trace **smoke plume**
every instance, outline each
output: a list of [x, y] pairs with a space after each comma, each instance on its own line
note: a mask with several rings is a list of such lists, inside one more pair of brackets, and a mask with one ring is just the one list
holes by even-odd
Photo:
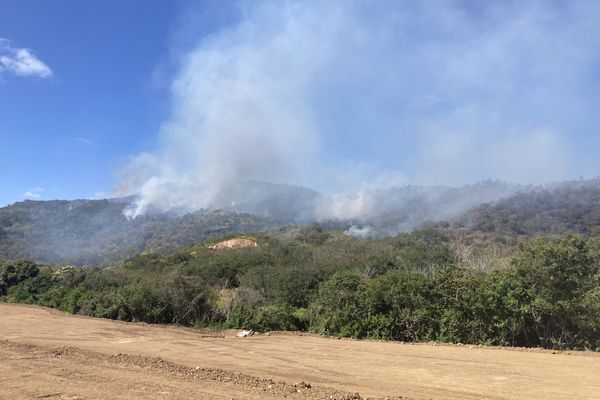
[[600, 33], [595, 22], [600, 16], [600, 5], [589, 1], [555, 5], [548, 2], [480, 3], [444, 1], [240, 1], [235, 20], [197, 38], [196, 45], [177, 56], [180, 66], [171, 83], [172, 113], [161, 129], [159, 150], [136, 156], [120, 173], [118, 195], [138, 194], [138, 201], [128, 213], [134, 217], [151, 209], [188, 211], [206, 207], [232, 206], [222, 191], [248, 181], [287, 183], [314, 188], [326, 196], [314, 204], [318, 218], [358, 218], [372, 212], [375, 193], [381, 188], [411, 184], [463, 184], [490, 178], [530, 183], [567, 178], [584, 168], [586, 160], [571, 160], [572, 146], [592, 146], [589, 142], [574, 144], [577, 132], [593, 123], [584, 103], [597, 94], [588, 82], [600, 57]]

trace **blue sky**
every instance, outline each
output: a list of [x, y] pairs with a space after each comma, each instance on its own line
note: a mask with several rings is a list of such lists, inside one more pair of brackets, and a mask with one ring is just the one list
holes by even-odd
[[307, 185], [323, 191], [354, 192], [366, 187], [412, 184], [465, 184], [488, 178], [534, 183], [599, 175], [600, 33], [600, 3], [593, 1], [554, 2], [404, 1], [156, 1], [0, 0], [0, 205], [26, 199], [64, 199], [142, 193], [149, 203], [166, 202], [165, 206], [202, 206], [219, 186], [247, 178]]
[[9, 39], [12, 47], [28, 49], [51, 69], [52, 77], [18, 76], [8, 72], [0, 73], [0, 205], [22, 200], [25, 193], [33, 188], [42, 188], [36, 193], [41, 199], [91, 197], [96, 193], [109, 190], [114, 184], [114, 172], [131, 154], [153, 145], [159, 125], [166, 115], [168, 94], [163, 84], [157, 81], [156, 72], [169, 53], [169, 39], [181, 5], [175, 1], [95, 1], [63, 0], [52, 2], [42, 0], [0, 1], [0, 38]]

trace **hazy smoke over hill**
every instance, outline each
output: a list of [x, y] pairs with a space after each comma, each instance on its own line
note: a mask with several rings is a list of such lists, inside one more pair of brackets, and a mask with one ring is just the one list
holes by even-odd
[[600, 8], [592, 3], [550, 6], [545, 2], [487, 4], [485, 10], [462, 2], [340, 1], [263, 1], [241, 2], [239, 20], [207, 36], [181, 58], [181, 67], [172, 83], [172, 118], [162, 126], [159, 152], [137, 155], [122, 172], [117, 194], [139, 194], [139, 200], [129, 215], [143, 215], [149, 208], [191, 210], [212, 206], [236, 207], [223, 190], [245, 181], [283, 182], [315, 188], [329, 197], [315, 202], [318, 217], [357, 218], [371, 213], [372, 199], [378, 188], [411, 183], [456, 185], [492, 177], [526, 183], [562, 179], [572, 175], [567, 129], [577, 118], [583, 126], [587, 122], [579, 108], [586, 77], [598, 60], [600, 38], [595, 24]]

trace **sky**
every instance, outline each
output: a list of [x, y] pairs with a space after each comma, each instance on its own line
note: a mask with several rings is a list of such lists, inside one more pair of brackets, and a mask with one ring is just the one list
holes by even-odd
[[530, 184], [600, 175], [600, 26], [600, 1], [464, 1], [258, 0], [249, 1], [86, 0], [0, 0], [0, 206], [26, 199], [72, 199], [141, 194], [140, 213], [148, 206], [197, 208], [206, 205], [222, 186], [249, 179], [296, 184], [331, 193], [355, 193], [366, 188], [411, 184], [462, 185], [490, 178]]

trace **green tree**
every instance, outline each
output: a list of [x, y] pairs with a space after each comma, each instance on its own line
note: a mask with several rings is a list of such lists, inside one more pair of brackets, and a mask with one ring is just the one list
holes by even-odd
[[26, 280], [37, 276], [39, 272], [39, 268], [37, 264], [28, 260], [20, 260], [12, 262], [7, 262], [1, 265], [0, 266], [0, 295], [6, 295], [9, 288], [18, 284]]
[[581, 343], [583, 329], [578, 322], [578, 316], [584, 299], [590, 299], [589, 292], [594, 290], [598, 285], [598, 264], [589, 251], [586, 241], [577, 236], [569, 235], [556, 240], [540, 239], [523, 243], [519, 247], [519, 253], [513, 260], [513, 264], [521, 276], [530, 281], [534, 292], [534, 298], [526, 316], [528, 325], [531, 331], [530, 336], [535, 336], [543, 347], [562, 348], [577, 346]]
[[426, 340], [431, 337], [433, 327], [432, 323], [434, 318], [432, 311], [432, 295], [430, 282], [423, 275], [412, 273], [406, 273], [394, 271], [377, 277], [367, 283], [364, 295], [367, 312], [366, 324], [367, 335], [373, 337], [405, 341], [413, 341]]
[[311, 329], [315, 331], [330, 334], [338, 334], [342, 336], [361, 337], [365, 337], [365, 331], [363, 323], [366, 313], [366, 309], [363, 303], [365, 286], [362, 277], [356, 273], [344, 272], [338, 272], [333, 275], [320, 286], [316, 300], [311, 304]]

